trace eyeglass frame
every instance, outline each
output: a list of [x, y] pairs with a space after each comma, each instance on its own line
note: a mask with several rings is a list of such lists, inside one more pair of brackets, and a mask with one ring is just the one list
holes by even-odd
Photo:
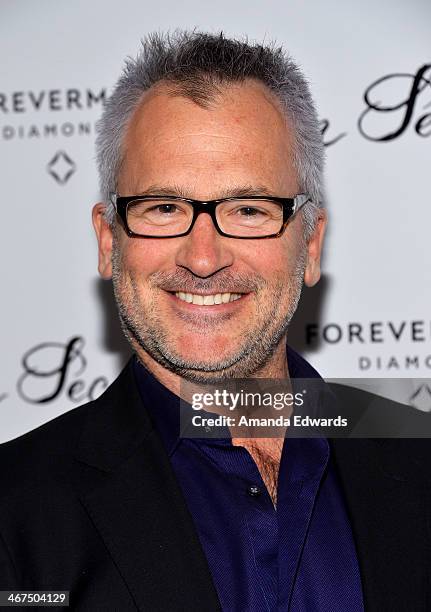
[[[204, 201], [177, 196], [156, 194], [146, 195], [120, 196], [115, 192], [110, 192], [109, 197], [122, 223], [124, 230], [129, 237], [144, 238], [156, 238], [156, 239], [181, 237], [190, 234], [198, 216], [201, 212], [205, 212], [209, 214], [217, 231], [221, 236], [240, 239], [262, 239], [280, 237], [284, 232], [291, 218], [307, 203], [312, 201], [308, 194], [298, 194], [291, 198], [287, 198], [275, 196], [258, 195], [244, 196], [235, 196]], [[281, 228], [277, 233], [263, 236], [237, 236], [223, 232], [219, 226], [216, 216], [216, 206], [227, 201], [239, 201], [258, 201], [265, 200], [275, 202], [282, 205], [283, 213], [283, 219]], [[136, 200], [148, 200], [160, 198], [170, 201], [176, 201], [185, 202], [192, 205], [193, 209], [193, 218], [187, 231], [180, 234], [176, 234], [164, 236], [145, 235], [134, 232], [130, 229], [127, 220], [127, 215], [128, 205]]]

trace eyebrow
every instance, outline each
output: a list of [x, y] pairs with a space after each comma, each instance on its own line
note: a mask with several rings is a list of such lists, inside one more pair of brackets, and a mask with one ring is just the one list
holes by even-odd
[[[226, 188], [217, 193], [217, 197], [208, 197], [208, 199], [219, 199], [233, 197], [239, 197], [255, 195], [273, 195], [271, 190], [269, 190], [266, 186], [258, 184], [257, 185], [245, 184]], [[141, 196], [156, 195], [176, 196], [190, 199], [194, 199], [192, 194], [179, 185], [165, 186], [158, 184], [152, 184], [146, 189], [136, 194]]]

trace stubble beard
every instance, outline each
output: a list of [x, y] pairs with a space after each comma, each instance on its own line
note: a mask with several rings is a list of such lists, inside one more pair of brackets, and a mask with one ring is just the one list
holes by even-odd
[[[255, 375], [267, 365], [280, 343], [284, 340], [289, 324], [296, 309], [301, 295], [306, 258], [305, 249], [301, 249], [301, 253], [293, 273], [287, 282], [287, 290], [280, 280], [276, 285], [272, 297], [271, 304], [260, 304], [256, 315], [261, 325], [250, 330], [242, 339], [241, 345], [236, 352], [227, 358], [209, 363], [196, 360], [184, 359], [172, 349], [172, 341], [162, 323], [157, 307], [153, 302], [144, 310], [138, 296], [137, 286], [131, 281], [132, 291], [124, 284], [119, 249], [114, 246], [112, 260], [114, 292], [118, 308], [121, 326], [126, 337], [134, 350], [142, 349], [160, 365], [188, 381], [201, 384], [221, 383], [223, 380], [235, 378], [249, 378]], [[200, 317], [202, 341], [205, 342], [205, 324], [210, 331], [211, 321], [205, 322], [205, 317]], [[283, 298], [287, 303], [287, 309], [283, 314], [278, 311], [283, 293], [287, 293]], [[261, 288], [268, 285], [264, 278], [254, 279], [254, 286]], [[159, 284], [164, 274], [154, 274]], [[167, 275], [171, 280], [173, 275]]]

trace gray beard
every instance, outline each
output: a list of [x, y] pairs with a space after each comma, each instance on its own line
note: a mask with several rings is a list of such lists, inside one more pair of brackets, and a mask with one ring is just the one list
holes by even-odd
[[[209, 364], [204, 362], [183, 359], [170, 348], [170, 339], [163, 329], [155, 308], [150, 308], [148, 312], [142, 313], [142, 307], [124, 295], [122, 290], [121, 263], [118, 249], [114, 248], [112, 260], [113, 272], [113, 286], [123, 332], [135, 351], [138, 346], [164, 368], [191, 382], [203, 384], [220, 383], [224, 380], [232, 378], [250, 378], [267, 365], [286, 333], [292, 317], [296, 309], [301, 295], [306, 258], [304, 248], [299, 258], [294, 273], [288, 282], [289, 307], [286, 313], [280, 319], [280, 314], [277, 315], [277, 307], [285, 286], [279, 282], [273, 295], [272, 306], [263, 312], [263, 324], [260, 329], [253, 329], [243, 338], [242, 345], [236, 353], [227, 359]], [[205, 328], [202, 328], [202, 341], [205, 342]]]

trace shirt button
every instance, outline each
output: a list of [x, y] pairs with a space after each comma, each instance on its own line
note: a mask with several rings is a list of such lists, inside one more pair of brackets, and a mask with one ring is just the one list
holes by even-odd
[[261, 492], [261, 488], [255, 485], [252, 485], [248, 487], [247, 491], [249, 495], [253, 497], [257, 497], [260, 496]]

